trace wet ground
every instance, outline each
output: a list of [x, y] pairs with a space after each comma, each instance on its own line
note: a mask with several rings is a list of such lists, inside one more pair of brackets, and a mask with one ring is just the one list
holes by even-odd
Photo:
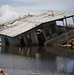
[[5, 46], [1, 46], [3, 47], [0, 47], [0, 68], [3, 68], [5, 71], [6, 72], [10, 74], [11, 75], [32, 75], [30, 74], [35, 73], [45, 75], [74, 75], [74, 50], [69, 49], [71, 48], [63, 47], [48, 47], [48, 46], [46, 47], [32, 46], [20, 48], [20, 47]]

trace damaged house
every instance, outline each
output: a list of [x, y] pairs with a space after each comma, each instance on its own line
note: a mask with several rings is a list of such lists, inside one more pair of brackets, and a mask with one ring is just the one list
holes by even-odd
[[[50, 11], [48, 12], [43, 14], [37, 15], [26, 15], [13, 21], [7, 22], [3, 24], [0, 24], [0, 33], [1, 41], [0, 41], [2, 44], [3, 45], [17, 45], [21, 46], [30, 45], [46, 45], [55, 44], [59, 43], [57, 44], [62, 44], [68, 41], [69, 39], [74, 38], [74, 30], [73, 25], [67, 24], [67, 19], [70, 18], [72, 19], [74, 25], [74, 14], [72, 13], [68, 13], [56, 12]], [[63, 24], [61, 25], [57, 25], [57, 22], [61, 22]]]

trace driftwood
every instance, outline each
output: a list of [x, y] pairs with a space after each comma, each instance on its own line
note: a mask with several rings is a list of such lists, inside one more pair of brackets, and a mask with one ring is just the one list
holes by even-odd
[[0, 69], [0, 74], [5, 75], [11, 75], [7, 73], [5, 73], [3, 69]]

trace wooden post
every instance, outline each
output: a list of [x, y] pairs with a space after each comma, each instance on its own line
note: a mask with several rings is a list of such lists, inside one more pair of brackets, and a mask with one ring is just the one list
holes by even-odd
[[42, 31], [44, 35], [45, 39], [46, 40], [47, 40], [46, 35], [43, 27]]
[[72, 16], [73, 22], [73, 26], [74, 24], [74, 16]]
[[64, 27], [64, 20], [62, 20], [63, 25]]
[[66, 39], [68, 43], [68, 37], [66, 29], [64, 23], [64, 21], [62, 21], [64, 28]]
[[66, 25], [67, 27], [67, 23], [66, 16], [64, 16]]
[[64, 21], [62, 21], [64, 29], [64, 32], [66, 32], [66, 30], [65, 26]]

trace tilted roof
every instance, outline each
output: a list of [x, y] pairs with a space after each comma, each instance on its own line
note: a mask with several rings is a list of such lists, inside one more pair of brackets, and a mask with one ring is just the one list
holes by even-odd
[[[49, 12], [43, 14], [32, 16], [31, 15], [23, 16], [23, 17], [10, 22], [3, 24], [5, 27], [4, 28], [0, 30], [0, 34], [2, 35], [11, 36], [9, 37], [14, 37], [18, 35], [28, 31], [29, 30], [34, 28], [43, 23], [47, 22], [56, 21], [54, 20], [65, 19], [63, 18], [74, 16], [74, 13], [66, 13], [62, 12], [64, 13], [60, 12], [53, 12], [49, 11]], [[1, 26], [2, 26], [2, 25], [1, 24]]]

